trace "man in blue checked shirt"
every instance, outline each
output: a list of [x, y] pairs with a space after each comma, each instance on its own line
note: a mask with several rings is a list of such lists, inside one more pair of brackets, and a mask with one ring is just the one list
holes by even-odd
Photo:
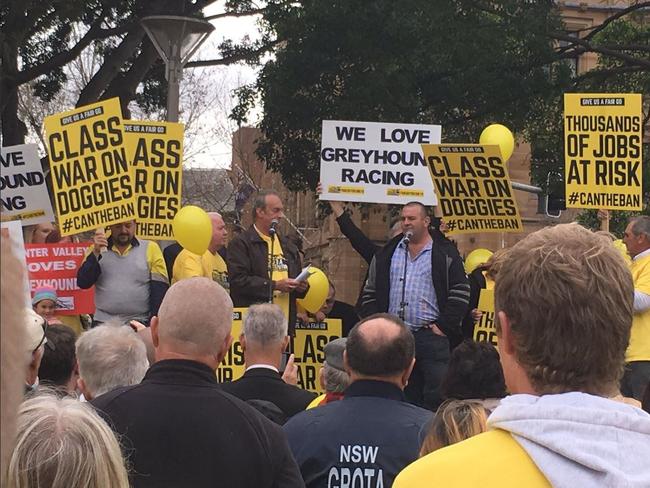
[[363, 317], [379, 312], [387, 312], [402, 318], [414, 335], [416, 351], [416, 363], [405, 391], [408, 401], [435, 410], [442, 401], [439, 388], [449, 360], [450, 352], [449, 343], [457, 340], [461, 334], [461, 322], [467, 310], [470, 291], [462, 260], [453, 244], [445, 239], [433, 239], [429, 232], [430, 218], [424, 205], [418, 202], [411, 202], [402, 207], [401, 222], [402, 233], [391, 240], [375, 254], [361, 298], [361, 313]]

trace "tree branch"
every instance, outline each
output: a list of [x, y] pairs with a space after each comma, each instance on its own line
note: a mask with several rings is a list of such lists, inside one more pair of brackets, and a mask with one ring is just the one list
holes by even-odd
[[204, 20], [215, 20], [228, 17], [242, 17], [255, 15], [264, 13], [268, 9], [264, 8], [259, 8], [246, 11], [242, 12], [225, 12], [206, 17]]
[[630, 73], [642, 71], [646, 71], [643, 67], [635, 66], [618, 66], [618, 67], [607, 69], [593, 69], [582, 74], [573, 79], [573, 85], [577, 86], [583, 81], [590, 78], [597, 78], [599, 77], [604, 78], [620, 74]]
[[650, 45], [634, 44], [627, 44], [625, 45], [603, 45], [602, 47], [609, 49], [624, 51], [635, 51], [650, 52]]
[[139, 84], [144, 78], [155, 62], [159, 59], [159, 55], [153, 45], [146, 36], [142, 41], [141, 49], [140, 53], [134, 61], [129, 70], [122, 76], [118, 76], [113, 79], [100, 98], [105, 99], [117, 96], [120, 100], [121, 105], [124, 118], [130, 118], [130, 114], [128, 110], [128, 103], [135, 98], [135, 93]]
[[190, 61], [186, 64], [184, 68], [192, 68], [210, 66], [214, 66], [231, 64], [236, 62], [248, 60], [259, 56], [271, 50], [282, 41], [278, 40], [275, 40], [256, 50], [250, 52], [218, 59]]
[[600, 53], [620, 60], [632, 65], [642, 66], [647, 69], [650, 69], [650, 60], [640, 58], [636, 58], [627, 54], [602, 46], [595, 46], [586, 40], [570, 36], [560, 32], [551, 33], [551, 38], [558, 40], [566, 41], [566, 42], [584, 47], [586, 51]]
[[80, 93], [76, 106], [84, 105], [96, 101], [102, 93], [112, 81], [120, 72], [122, 68], [127, 61], [136, 51], [141, 44], [145, 34], [143, 29], [139, 25], [135, 25], [124, 38], [119, 45], [110, 55], [105, 58], [104, 62], [100, 68]]
[[100, 37], [101, 30], [100, 26], [104, 19], [105, 13], [103, 13], [95, 20], [86, 34], [81, 38], [77, 44], [70, 49], [62, 52], [39, 64], [18, 73], [14, 79], [14, 84], [17, 86], [32, 80], [56, 68], [66, 64], [74, 59], [94, 40]]
[[643, 9], [650, 7], [650, 1], [642, 2], [630, 6], [612, 15], [606, 19], [600, 24], [586, 29], [584, 30], [594, 29], [582, 39], [588, 41], [598, 33], [605, 29], [610, 23], [623, 17], [636, 10]]

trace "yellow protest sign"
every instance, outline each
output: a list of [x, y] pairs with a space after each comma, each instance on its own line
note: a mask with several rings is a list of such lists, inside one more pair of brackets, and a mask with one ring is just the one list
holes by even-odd
[[479, 232], [522, 232], [523, 227], [505, 163], [501, 158], [498, 146], [463, 144], [445, 144], [443, 145], [422, 145], [423, 151], [444, 218], [451, 234], [457, 234]]
[[114, 223], [130, 220], [136, 217], [131, 168], [127, 158], [123, 135], [121, 110], [118, 98], [113, 98], [47, 117], [44, 122], [47, 140], [55, 204], [62, 235], [68, 235], [107, 226]]
[[245, 373], [245, 364], [243, 352], [239, 339], [242, 330], [243, 320], [248, 308], [235, 308], [233, 311], [233, 318], [231, 334], [234, 340], [226, 356], [215, 372], [220, 383], [237, 380]]
[[134, 188], [136, 197], [137, 221], [136, 234], [143, 238], [155, 240], [174, 239], [172, 228], [172, 221], [181, 205], [183, 148], [184, 125], [179, 123], [144, 121], [125, 121], [124, 126], [124, 136], [129, 160], [133, 168]]
[[324, 348], [327, 343], [342, 336], [342, 323], [340, 319], [325, 319], [325, 322], [296, 323], [295, 337], [291, 340], [291, 349], [295, 356], [295, 363], [298, 367], [298, 386], [304, 389], [321, 394], [324, 393], [321, 387], [318, 375], [323, 363], [325, 359], [324, 352]]
[[566, 203], [568, 208], [580, 208], [626, 210], [642, 210], [642, 133], [643, 119], [641, 94], [564, 94], [565, 171]]
[[496, 347], [498, 344], [495, 322], [494, 289], [482, 289], [479, 298], [478, 308], [482, 313], [481, 319], [475, 324], [474, 333], [474, 340], [477, 342], [488, 342]]
[[[323, 393], [318, 377], [319, 371], [325, 359], [324, 354], [324, 348], [326, 344], [342, 335], [342, 323], [340, 319], [327, 319], [323, 322], [305, 324], [301, 323], [296, 323], [296, 335], [291, 339], [290, 349], [295, 355], [295, 364], [298, 368], [298, 386], [304, 389], [319, 393]], [[235, 308], [233, 312], [233, 324], [231, 333], [234, 339], [230, 349], [228, 353], [216, 371], [219, 382], [233, 381], [239, 379], [245, 372], [244, 354], [239, 339], [242, 330], [243, 320], [249, 308]]]

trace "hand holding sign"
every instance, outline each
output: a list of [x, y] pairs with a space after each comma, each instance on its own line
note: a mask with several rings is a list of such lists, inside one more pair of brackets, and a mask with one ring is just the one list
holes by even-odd
[[96, 230], [93, 239], [94, 249], [93, 247], [93, 252], [97, 258], [106, 248], [107, 250], [108, 244], [107, 239], [103, 228], [101, 228]]

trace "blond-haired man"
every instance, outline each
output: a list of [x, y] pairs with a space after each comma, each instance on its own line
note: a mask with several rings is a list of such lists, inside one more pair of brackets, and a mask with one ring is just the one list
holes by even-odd
[[427, 486], [432, 478], [441, 486], [517, 487], [650, 486], [650, 471], [646, 462], [650, 457], [650, 416], [638, 408], [608, 399], [618, 393], [632, 321], [633, 284], [631, 275], [617, 250], [602, 238], [574, 223], [544, 229], [529, 235], [512, 248], [501, 268], [495, 288], [495, 305], [501, 360], [507, 385], [513, 395], [504, 399], [488, 419], [489, 431], [424, 457], [406, 468], [397, 478], [394, 488]]

